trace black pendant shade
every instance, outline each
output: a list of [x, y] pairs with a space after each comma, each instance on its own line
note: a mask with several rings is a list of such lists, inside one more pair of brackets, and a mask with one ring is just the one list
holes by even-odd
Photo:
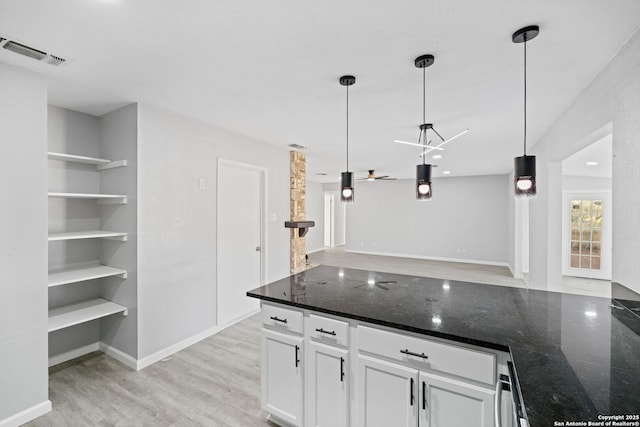
[[515, 196], [519, 198], [535, 197], [536, 193], [536, 160], [535, 156], [529, 156], [525, 155], [514, 158], [514, 180]]
[[432, 194], [432, 184], [431, 179], [432, 165], [428, 164], [419, 164], [416, 168], [416, 198], [419, 200], [431, 200]]
[[527, 156], [526, 151], [527, 121], [527, 83], [526, 79], [527, 61], [526, 48], [527, 42], [535, 38], [539, 33], [539, 27], [534, 25], [522, 28], [512, 34], [512, 41], [515, 43], [522, 43], [524, 46], [524, 151], [523, 156], [514, 158], [514, 193], [516, 198], [532, 198], [536, 196], [536, 160], [535, 156]]
[[341, 172], [341, 202], [350, 203], [354, 201], [354, 178], [352, 172]]
[[349, 171], [349, 163], [348, 165], [349, 155], [349, 95], [348, 88], [355, 83], [356, 79], [354, 76], [347, 75], [340, 77], [339, 81], [341, 85], [346, 87], [346, 161], [347, 171], [341, 173], [341, 195], [340, 200], [344, 203], [352, 203], [354, 200], [354, 180], [353, 173]]

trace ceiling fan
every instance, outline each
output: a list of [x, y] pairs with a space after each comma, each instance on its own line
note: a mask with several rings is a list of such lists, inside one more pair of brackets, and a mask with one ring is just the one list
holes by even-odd
[[[461, 136], [469, 131], [469, 129], [466, 129], [450, 138], [445, 139], [434, 129], [433, 124], [429, 123], [424, 123], [419, 126], [420, 132], [418, 142], [410, 142], [399, 140], [394, 140], [394, 142], [407, 145], [415, 146], [419, 147], [423, 149], [420, 155], [421, 157], [427, 154], [432, 151], [437, 150], [442, 151], [445, 149], [441, 147], [448, 143]], [[432, 130], [441, 141], [438, 145], [431, 145], [433, 140], [426, 141], [427, 135], [427, 130]]]
[[[419, 156], [423, 157], [428, 153], [435, 150], [445, 150], [441, 147], [469, 131], [468, 128], [450, 138], [446, 139], [434, 128], [432, 123], [426, 123], [426, 68], [432, 65], [435, 59], [433, 55], [428, 54], [426, 55], [422, 55], [415, 59], [414, 64], [417, 68], [421, 68], [423, 72], [423, 120], [419, 127], [420, 131], [418, 141], [416, 142], [410, 142], [399, 140], [394, 140], [394, 142], [418, 147], [422, 148], [422, 154]], [[430, 130], [442, 141], [436, 145], [432, 145], [432, 140], [427, 140], [427, 131]]]
[[367, 180], [371, 181], [378, 180], [396, 180], [396, 178], [393, 178], [388, 175], [376, 176], [374, 170], [368, 170], [368, 174], [367, 177], [361, 178], [357, 178], [357, 180]]

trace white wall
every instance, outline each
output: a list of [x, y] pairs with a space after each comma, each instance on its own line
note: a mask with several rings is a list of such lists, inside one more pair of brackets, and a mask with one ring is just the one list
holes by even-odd
[[[138, 116], [138, 311], [139, 331], [138, 356], [142, 359], [216, 326], [216, 250], [225, 250], [216, 246], [216, 191], [217, 159], [221, 158], [260, 166], [267, 169], [267, 214], [268, 218], [266, 250], [267, 264], [267, 281], [272, 281], [289, 275], [289, 230], [283, 227], [289, 213], [289, 151], [208, 126], [144, 105], [138, 105]], [[199, 179], [205, 179], [205, 188], [201, 190], [197, 187]]]
[[581, 176], [563, 175], [562, 180], [562, 186], [564, 191], [611, 191], [612, 187], [612, 179], [604, 177], [595, 177]]
[[612, 185], [613, 207], [613, 258], [612, 279], [640, 292], [640, 239], [640, 224], [637, 213], [640, 209], [640, 188], [637, 184], [640, 180], [640, 119], [640, 57], [637, 53], [640, 49], [640, 31], [629, 41], [533, 148], [532, 152], [538, 156], [538, 198], [531, 200], [531, 257], [530, 286], [542, 289], [554, 289], [561, 277], [561, 202], [562, 180], [560, 163], [564, 159], [602, 137], [608, 132], [613, 132], [613, 172]]
[[315, 221], [315, 226], [309, 230], [305, 238], [307, 253], [323, 249], [324, 245], [324, 199], [323, 184], [309, 181], [306, 181], [306, 219], [309, 220]]
[[0, 425], [12, 418], [15, 424], [23, 423], [51, 409], [48, 398], [47, 341], [47, 141], [47, 90], [45, 77], [0, 62], [0, 172], [3, 184], [3, 202], [0, 214]]
[[486, 262], [507, 265], [507, 194], [508, 176], [504, 175], [489, 176], [457, 177], [433, 180], [434, 196], [431, 201], [416, 201], [415, 196], [415, 180], [359, 182], [355, 189], [355, 202], [347, 206], [346, 227], [346, 250], [353, 251], [425, 258]]

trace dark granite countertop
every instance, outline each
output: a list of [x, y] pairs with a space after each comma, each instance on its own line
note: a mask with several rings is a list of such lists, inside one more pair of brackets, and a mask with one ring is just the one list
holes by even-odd
[[529, 422], [532, 427], [554, 426], [554, 421], [598, 421], [598, 415], [640, 415], [640, 318], [627, 309], [610, 308], [610, 299], [542, 291], [324, 266], [320, 266], [247, 292], [248, 296], [274, 302], [491, 348], [510, 351], [516, 367]]

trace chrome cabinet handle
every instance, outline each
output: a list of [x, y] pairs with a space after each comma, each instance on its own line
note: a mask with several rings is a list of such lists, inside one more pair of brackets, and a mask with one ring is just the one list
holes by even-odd
[[287, 324], [287, 319], [285, 318], [286, 319], [281, 319], [276, 316], [271, 316], [270, 319], [283, 323]]
[[428, 359], [428, 356], [423, 353], [420, 353], [420, 354], [412, 352], [407, 349], [403, 349], [405, 350], [400, 350], [400, 353], [412, 356], [424, 358], [422, 359]]

